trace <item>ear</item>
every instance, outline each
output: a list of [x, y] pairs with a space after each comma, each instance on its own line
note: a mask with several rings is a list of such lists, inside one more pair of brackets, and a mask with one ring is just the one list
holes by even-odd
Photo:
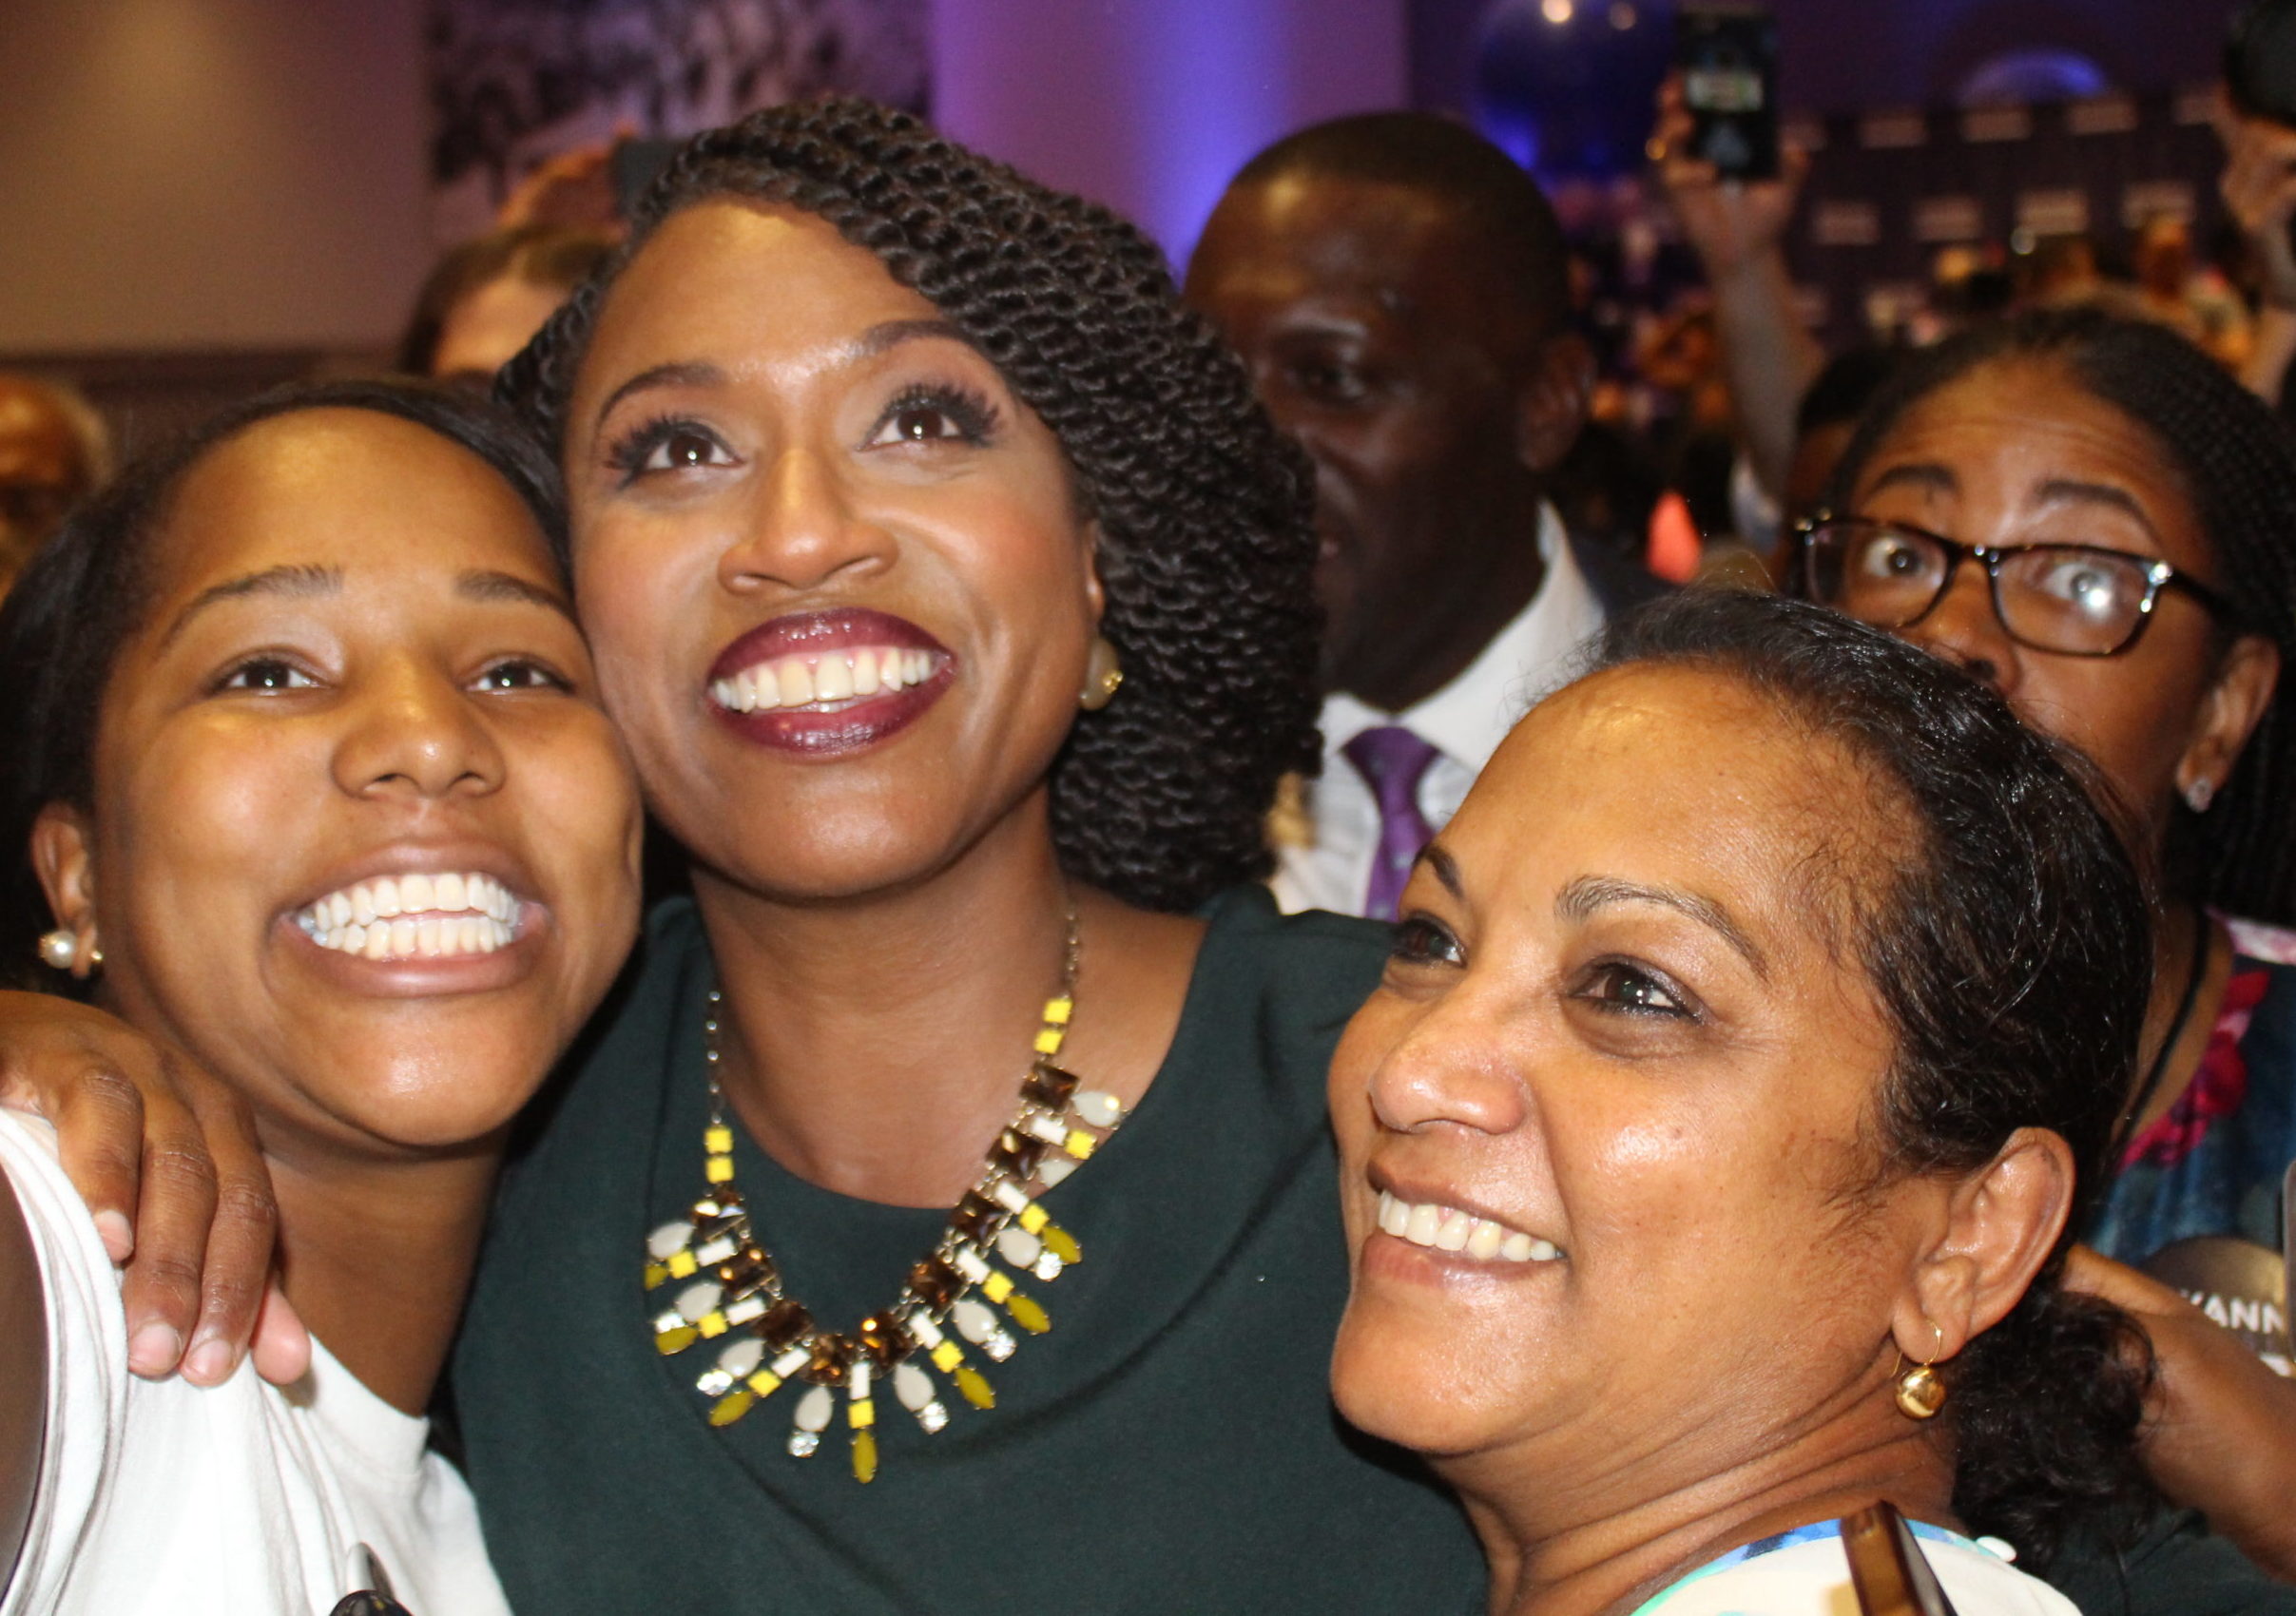
[[1086, 598], [1095, 628], [1104, 616], [1106, 607], [1105, 590], [1100, 572], [1100, 560], [1104, 532], [1100, 522], [1096, 516], [1085, 525], [1083, 535], [1085, 547], [1085, 583]]
[[1522, 465], [1534, 474], [1548, 473], [1564, 458], [1578, 438], [1587, 419], [1596, 375], [1592, 350], [1577, 333], [1568, 330], [1552, 335], [1539, 345], [1518, 390], [1516, 404], [1516, 453]]
[[81, 810], [50, 802], [36, 817], [29, 840], [32, 863], [59, 928], [72, 933], [80, 945], [71, 974], [84, 980], [91, 973], [98, 952], [91, 829]]
[[2212, 792], [2220, 792], [2232, 773], [2246, 744], [2271, 700], [2281, 670], [2280, 649], [2273, 642], [2260, 635], [2243, 635], [2228, 651], [2214, 682], [2204, 697], [2195, 733], [2179, 760], [2174, 782], [2181, 796], [2198, 781], [2206, 780]]
[[1958, 1354], [1971, 1337], [1999, 1322], [2020, 1299], [2055, 1244], [2070, 1209], [2075, 1177], [2071, 1149], [2062, 1137], [2047, 1129], [2018, 1128], [1988, 1166], [1953, 1186], [1947, 1198], [1945, 1229], [1919, 1263], [1912, 1294], [1901, 1300], [1892, 1320], [1896, 1345], [1909, 1362], [1942, 1361]]

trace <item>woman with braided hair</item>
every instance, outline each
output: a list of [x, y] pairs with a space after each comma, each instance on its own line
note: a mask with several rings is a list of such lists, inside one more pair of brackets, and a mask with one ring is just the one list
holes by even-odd
[[[2002, 693], [2029, 724], [2087, 751], [2113, 789], [2132, 843], [2155, 870], [2163, 907], [2140, 1065], [2124, 1103], [2112, 1185], [2071, 1278], [2144, 1317], [2164, 1363], [2152, 1462], [2168, 1491], [2200, 1504], [2259, 1560], [2296, 1580], [2296, 1392], [2173, 1290], [2228, 1290], [2221, 1275], [2276, 1276], [2284, 1251], [2283, 1180], [2296, 1157], [2296, 980], [2281, 928], [2296, 923], [2296, 732], [2283, 669], [2296, 650], [2296, 449], [2274, 417], [2198, 350], [2164, 329], [2082, 310], [2036, 312], [1959, 337], [1920, 356], [1877, 397], [1837, 471], [1831, 508], [1800, 532], [1799, 583], [1805, 593], [1941, 655]], [[2277, 1319], [2249, 1333], [2286, 1375], [2290, 1346]]]
[[627, 248], [551, 321], [503, 380], [567, 475], [576, 605], [653, 818], [688, 856], [692, 893], [655, 909], [629, 976], [508, 1170], [450, 1381], [491, 1550], [514, 1607], [621, 1615], [644, 1608], [1246, 1610], [1466, 1606], [1481, 1582], [1472, 1538], [1453, 1503], [1396, 1452], [1341, 1433], [1323, 1372], [1347, 1281], [1321, 1084], [1337, 1032], [1380, 972], [1383, 933], [1328, 915], [1281, 919], [1264, 891], [1262, 824], [1279, 777], [1318, 756], [1308, 477], [1252, 399], [1242, 366], [1177, 299], [1155, 246], [1107, 210], [1049, 191], [883, 107], [840, 101], [771, 110], [691, 141], [642, 202]]

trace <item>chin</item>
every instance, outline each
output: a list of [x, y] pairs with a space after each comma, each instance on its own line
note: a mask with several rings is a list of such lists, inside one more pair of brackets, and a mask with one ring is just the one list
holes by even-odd
[[1335, 1344], [1331, 1373], [1333, 1398], [1342, 1417], [1364, 1433], [1437, 1459], [1473, 1452], [1493, 1445], [1519, 1419], [1518, 1400], [1506, 1395], [1507, 1376], [1450, 1333], [1417, 1327], [1388, 1318], [1385, 1310], [1350, 1305]]

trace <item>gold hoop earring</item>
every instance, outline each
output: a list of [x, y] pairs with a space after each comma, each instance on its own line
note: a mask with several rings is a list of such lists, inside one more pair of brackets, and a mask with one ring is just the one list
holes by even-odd
[[1903, 1369], [1904, 1358], [1901, 1350], [1898, 1355], [1898, 1364], [1901, 1373], [1894, 1372], [1894, 1396], [1898, 1409], [1909, 1418], [1924, 1421], [1937, 1415], [1946, 1399], [1947, 1388], [1933, 1367], [1943, 1341], [1941, 1326], [1930, 1321], [1937, 1339], [1930, 1356], [1912, 1369]]
[[1078, 699], [1079, 707], [1086, 711], [1100, 711], [1112, 701], [1124, 680], [1124, 675], [1115, 647], [1106, 637], [1096, 635], [1090, 648], [1085, 681]]

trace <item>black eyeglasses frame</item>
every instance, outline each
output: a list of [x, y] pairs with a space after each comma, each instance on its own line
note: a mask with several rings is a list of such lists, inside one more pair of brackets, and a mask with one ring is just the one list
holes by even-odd
[[[2221, 624], [2236, 625], [2242, 616], [2228, 599], [2157, 557], [2093, 545], [2053, 543], [2005, 547], [1970, 545], [1904, 521], [1837, 514], [1822, 510], [1795, 524], [1792, 533], [1798, 554], [1797, 575], [1811, 601], [1831, 606], [1820, 596], [1815, 572], [1815, 542], [1821, 529], [1855, 527], [1898, 532], [1934, 544], [1945, 553], [1946, 561], [1934, 598], [1915, 615], [1888, 627], [1891, 632], [1913, 626], [1934, 612], [1949, 593], [1963, 560], [1977, 560], [1986, 570], [1990, 601], [1997, 623], [2015, 644], [2054, 655], [2095, 659], [2123, 655], [2138, 644], [2164, 589], [2175, 588], [2193, 600]], [[2008, 559], [2036, 550], [2097, 556], [2136, 565], [2148, 585], [2127, 636], [2109, 649], [2071, 650], [2031, 640], [2010, 624], [2001, 600], [1999, 568]]]

